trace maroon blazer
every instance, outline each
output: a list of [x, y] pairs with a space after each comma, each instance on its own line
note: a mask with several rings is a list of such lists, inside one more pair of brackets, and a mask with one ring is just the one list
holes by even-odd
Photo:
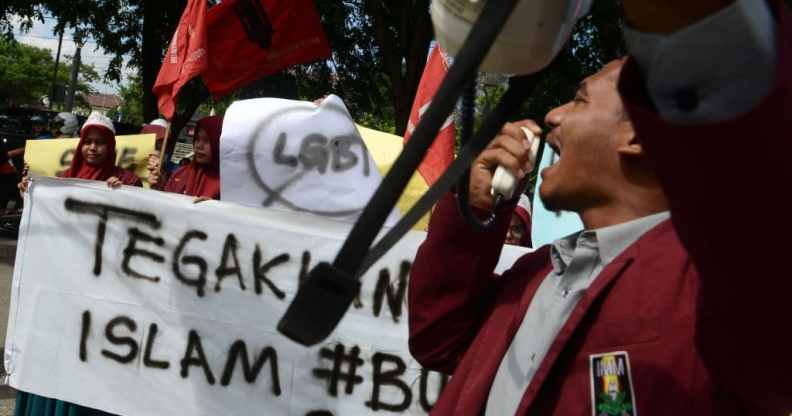
[[[637, 413], [647, 415], [726, 415], [749, 414], [743, 404], [734, 400], [714, 383], [693, 340], [697, 318], [696, 301], [700, 291], [698, 274], [667, 220], [648, 232], [607, 266], [595, 280], [560, 331], [524, 395], [518, 410], [519, 415], [592, 415], [592, 383], [590, 357], [602, 353], [626, 351], [629, 357]], [[431, 220], [428, 237], [418, 252], [411, 277], [409, 294], [410, 346], [413, 356], [425, 367], [454, 375], [431, 413], [435, 415], [478, 415], [482, 413], [500, 362], [511, 342], [541, 281], [551, 270], [548, 246], [523, 257], [508, 271], [498, 278], [491, 275], [500, 253], [509, 217], [508, 211], [500, 214], [496, 230], [485, 233], [472, 232], [458, 214], [452, 196], [447, 196], [438, 206]]]
[[776, 70], [776, 80], [772, 91], [757, 107], [746, 113], [725, 122], [691, 126], [673, 125], [659, 118], [643, 88], [644, 82], [634, 62], [629, 62], [623, 71], [619, 87], [629, 114], [670, 200], [673, 224], [700, 272], [699, 320], [696, 341], [708, 367], [719, 382], [734, 394], [761, 407], [763, 414], [780, 414], [786, 416], [792, 412], [792, 267], [786, 262], [790, 255], [789, 242], [792, 235], [792, 73], [792, 15], [780, 2], [771, 2], [776, 8], [779, 59]]

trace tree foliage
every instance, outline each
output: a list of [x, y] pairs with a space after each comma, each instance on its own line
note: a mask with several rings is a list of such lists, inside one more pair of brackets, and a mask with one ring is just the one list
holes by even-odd
[[[258, 82], [217, 103], [209, 102], [209, 106], [222, 107], [231, 99], [265, 95], [293, 98], [314, 99], [332, 92], [342, 96], [354, 117], [373, 127], [402, 133], [420, 80], [432, 35], [428, 0], [315, 0], [325, 32], [331, 44], [332, 58], [326, 61], [298, 66]], [[157, 117], [156, 101], [151, 92], [163, 55], [187, 0], [5, 0], [0, 6], [0, 30], [7, 30], [12, 15], [27, 19], [42, 19], [45, 12], [56, 18], [60, 27], [68, 26], [75, 29], [78, 36], [91, 35], [100, 47], [114, 56], [105, 77], [118, 81], [125, 64], [137, 68], [142, 86], [140, 104], [143, 120]], [[579, 81], [624, 51], [619, 25], [621, 13], [621, 0], [596, 0], [591, 15], [581, 21], [569, 44], [550, 67], [537, 76], [538, 86], [520, 115], [541, 120], [547, 110], [569, 98]], [[180, 110], [188, 111], [201, 105], [190, 100], [206, 101], [209, 97], [201, 87], [192, 85], [180, 98], [186, 103]]]
[[17, 18], [22, 25], [22, 28], [30, 28], [35, 20], [43, 20], [43, 15], [44, 8], [41, 1], [27, 0], [3, 0], [0, 4], [0, 33], [7, 39], [12, 39], [15, 20]]
[[332, 59], [328, 62], [322, 62], [295, 68], [301, 98], [320, 97], [332, 92], [343, 97], [355, 119], [364, 120], [373, 127], [403, 133], [427, 57], [432, 34], [428, 0], [316, 0], [316, 5], [332, 49]]
[[6, 40], [0, 40], [0, 99], [4, 106], [10, 106], [40, 104], [41, 100], [50, 90], [52, 73], [54, 65], [49, 50], [36, 48]]
[[[25, 45], [12, 40], [0, 39], [0, 104], [5, 106], [40, 105], [44, 96], [48, 96], [51, 92], [54, 61], [49, 50]], [[82, 64], [76, 90], [76, 99], [79, 104], [83, 95], [93, 93], [94, 89], [89, 84], [98, 80], [100, 76], [91, 65]], [[66, 56], [64, 60], [59, 66], [56, 81], [59, 85], [67, 86], [71, 78], [71, 56]]]
[[122, 100], [122, 104], [118, 107], [110, 110], [107, 115], [112, 119], [132, 124], [141, 125], [150, 120], [145, 120], [143, 116], [142, 107], [143, 93], [142, 80], [139, 75], [134, 75], [129, 78], [127, 82], [119, 88], [119, 95]]

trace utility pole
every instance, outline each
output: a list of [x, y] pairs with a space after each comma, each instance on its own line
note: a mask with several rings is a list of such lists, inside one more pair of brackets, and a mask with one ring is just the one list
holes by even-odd
[[73, 59], [73, 63], [71, 77], [71, 81], [65, 111], [69, 112], [73, 111], [74, 104], [78, 78], [81, 61], [81, 49], [82, 45], [81, 41], [77, 43], [76, 51]]
[[49, 109], [51, 110], [55, 101], [57, 84], [57, 74], [58, 70], [62, 44], [64, 33], [64, 29], [61, 29], [59, 35], [58, 46], [56, 56], [54, 69], [53, 73], [52, 82], [51, 93], [49, 101]]

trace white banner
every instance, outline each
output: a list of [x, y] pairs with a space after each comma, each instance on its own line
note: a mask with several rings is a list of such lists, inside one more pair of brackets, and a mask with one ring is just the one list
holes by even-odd
[[[351, 226], [308, 214], [243, 207], [216, 201], [194, 204], [192, 198], [135, 188], [110, 189], [98, 182], [36, 178], [27, 195], [15, 266], [5, 360], [9, 384], [18, 389], [124, 415], [280, 415], [345, 416], [387, 411], [399, 414], [425, 414], [437, 398], [443, 378], [440, 374], [423, 371], [408, 353], [405, 292], [410, 264], [425, 233], [411, 232], [365, 276], [359, 305], [352, 307], [330, 339], [318, 347], [304, 348], [283, 337], [275, 329], [305, 274], [319, 261], [331, 261]], [[508, 266], [525, 251], [507, 246], [500, 262]]]

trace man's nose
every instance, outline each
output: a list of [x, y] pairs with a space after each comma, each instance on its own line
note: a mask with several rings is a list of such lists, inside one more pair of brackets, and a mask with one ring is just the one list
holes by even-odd
[[564, 112], [566, 105], [562, 105], [553, 109], [546, 115], [545, 120], [546, 125], [550, 126], [551, 130], [557, 127], [562, 123]]

